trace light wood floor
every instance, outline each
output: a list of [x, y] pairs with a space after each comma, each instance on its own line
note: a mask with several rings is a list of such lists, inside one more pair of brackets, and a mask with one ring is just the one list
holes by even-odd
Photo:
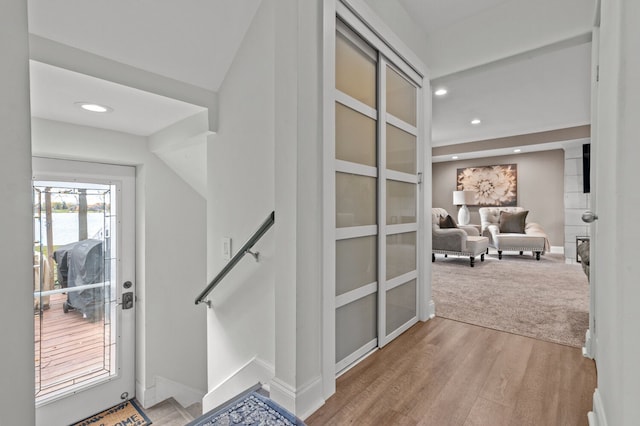
[[521, 425], [552, 426], [587, 425], [587, 412], [592, 409], [592, 397], [596, 384], [596, 371], [594, 362], [583, 357], [579, 349], [524, 337], [441, 318], [436, 318], [425, 323], [418, 323], [393, 342], [370, 356], [338, 379], [336, 393], [316, 412], [305, 421], [309, 426], [326, 425], [389, 425], [478, 426]]
[[154, 426], [183, 426], [196, 418], [200, 417], [202, 414], [202, 407], [201, 403], [196, 403], [184, 409], [174, 398], [170, 398], [150, 408], [143, 410], [152, 422]]

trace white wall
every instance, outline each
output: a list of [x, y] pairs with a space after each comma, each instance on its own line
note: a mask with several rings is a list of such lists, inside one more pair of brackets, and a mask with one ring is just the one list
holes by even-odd
[[236, 249], [249, 237], [272, 210], [276, 211], [276, 223], [255, 248], [261, 252], [261, 263], [255, 263], [251, 257], [245, 257], [212, 294], [213, 308], [208, 311], [209, 393], [203, 402], [204, 409], [214, 406], [230, 387], [247, 387], [259, 379], [273, 379], [269, 384], [272, 397], [300, 416], [306, 416], [322, 402], [320, 333], [321, 329], [320, 299], [321, 289], [321, 195], [320, 162], [321, 154], [320, 89], [321, 1], [264, 0], [261, 5], [220, 90], [219, 133], [212, 138], [208, 153], [208, 173], [209, 279], [224, 265], [221, 255], [221, 237], [231, 237]]
[[0, 237], [2, 244], [0, 251], [0, 269], [3, 275], [3, 307], [0, 311], [0, 384], [0, 425], [35, 424], [34, 391], [33, 301], [32, 226], [30, 124], [27, 13], [27, 2], [19, 0], [5, 0], [0, 15], [0, 55], [2, 59], [0, 67], [0, 143], [0, 198], [4, 202], [0, 214]]
[[640, 12], [640, 3], [635, 0], [603, 0], [600, 33], [600, 80], [598, 90], [598, 106], [595, 123], [596, 131], [592, 151], [595, 162], [595, 208], [599, 218], [592, 229], [596, 251], [592, 253], [591, 264], [595, 266], [596, 304], [596, 360], [598, 372], [597, 392], [594, 396], [595, 425], [629, 426], [638, 424], [640, 417], [640, 335], [638, 331], [640, 290], [639, 280], [640, 272], [640, 229], [637, 224], [640, 195], [638, 190], [640, 147], [637, 140], [640, 133], [640, 81], [637, 77], [640, 72], [640, 28], [636, 22]]
[[146, 138], [110, 131], [33, 118], [33, 155], [136, 166], [136, 229], [137, 331], [136, 365], [137, 397], [146, 407], [172, 396], [185, 405], [198, 401], [204, 394], [206, 389], [206, 326], [204, 309], [194, 305], [195, 297], [206, 284], [206, 245], [205, 200], [152, 153], [147, 148]]
[[[564, 247], [564, 206], [563, 200], [564, 192], [562, 183], [564, 179], [564, 158], [563, 151], [559, 149], [553, 150], [471, 159], [434, 163], [432, 167], [433, 173], [433, 206], [445, 208], [456, 220], [459, 208], [453, 205], [452, 194], [456, 187], [457, 168], [507, 164], [517, 164], [517, 205], [529, 210], [527, 221], [539, 223], [548, 235], [552, 247]], [[479, 206], [470, 206], [470, 223], [480, 224]]]
[[[213, 279], [226, 263], [222, 255], [222, 237], [231, 237], [233, 255], [245, 243], [274, 209], [274, 18], [272, 2], [264, 0], [258, 10], [219, 92], [220, 108], [218, 133], [210, 138], [207, 154], [207, 180], [208, 280]], [[260, 260], [257, 264], [251, 256], [245, 256], [210, 295], [212, 309], [199, 308], [207, 311], [208, 371], [209, 390], [214, 392], [206, 397], [203, 405], [205, 410], [221, 402], [214, 390], [256, 356], [272, 377], [275, 353], [274, 320], [274, 229], [272, 228], [253, 248], [260, 253]], [[253, 383], [246, 383], [243, 378], [237, 387], [249, 387], [259, 380], [253, 377]], [[276, 211], [276, 225], [282, 219]]]
[[365, 0], [369, 6], [389, 27], [394, 33], [398, 35], [409, 48], [424, 61], [428, 57], [427, 53], [426, 44], [427, 35], [420, 26], [418, 26], [411, 16], [403, 7], [398, 0]]
[[322, 325], [321, 305], [323, 280], [322, 273], [322, 124], [322, 59], [323, 1], [274, 0], [276, 21], [276, 137], [276, 212], [283, 220], [277, 223], [276, 238], [278, 256], [276, 274], [276, 376], [272, 384], [274, 398], [303, 419], [324, 402], [322, 383], [322, 347], [321, 343]]
[[423, 50], [426, 54], [425, 63], [430, 67], [432, 78], [436, 78], [517, 54], [563, 40], [591, 32], [594, 0], [539, 0], [535, 1], [525, 0], [511, 0], [500, 3], [494, 7], [432, 33], [427, 37]]

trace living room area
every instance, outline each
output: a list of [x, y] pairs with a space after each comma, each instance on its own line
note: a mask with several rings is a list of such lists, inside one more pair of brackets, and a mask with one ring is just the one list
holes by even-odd
[[[459, 225], [459, 210], [468, 210], [468, 219], [461, 217], [471, 245], [477, 244], [475, 252], [456, 256], [454, 251], [438, 250], [434, 242], [432, 270], [433, 296], [438, 316], [579, 348], [585, 344], [585, 333], [589, 328], [589, 282], [576, 250], [580, 243], [589, 239], [589, 225], [580, 218], [590, 206], [589, 170], [590, 144], [591, 42], [578, 37], [562, 46], [549, 46], [531, 51], [524, 55], [435, 79], [433, 83], [432, 162], [432, 207], [448, 214]], [[539, 224], [537, 231], [547, 239], [542, 250], [498, 249], [491, 233], [481, 217], [481, 209], [509, 209], [521, 209], [527, 224]], [[469, 200], [459, 199], [462, 190], [473, 191]], [[522, 240], [523, 233], [513, 237]]]
[[[509, 170], [515, 203], [526, 211], [526, 223], [538, 223], [548, 237], [549, 246], [537, 262], [533, 252], [505, 251], [500, 260], [497, 250], [491, 245], [483, 261], [476, 261], [473, 268], [469, 267], [469, 257], [435, 253], [432, 265], [433, 283], [433, 298], [436, 305], [436, 315], [443, 317], [538, 339], [580, 348], [584, 345], [585, 333], [589, 326], [589, 290], [588, 279], [576, 257], [576, 244], [588, 234], [588, 225], [581, 222], [580, 215], [588, 206], [588, 194], [584, 193], [583, 182], [582, 140], [567, 143], [565, 148], [501, 156], [452, 161], [433, 162], [433, 208], [445, 209], [457, 224], [460, 206], [454, 204], [454, 191], [460, 189], [458, 176], [466, 171], [477, 171], [489, 167], [493, 170]], [[483, 205], [468, 205], [470, 223], [480, 233], [484, 232], [479, 212]]]

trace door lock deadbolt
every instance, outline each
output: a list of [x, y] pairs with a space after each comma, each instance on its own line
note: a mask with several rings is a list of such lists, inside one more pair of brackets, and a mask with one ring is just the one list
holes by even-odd
[[134, 300], [133, 296], [133, 292], [127, 292], [122, 294], [122, 304], [123, 310], [125, 310], [133, 308]]

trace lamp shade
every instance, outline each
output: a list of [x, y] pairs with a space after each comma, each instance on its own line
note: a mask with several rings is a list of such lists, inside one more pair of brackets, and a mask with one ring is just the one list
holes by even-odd
[[475, 197], [475, 192], [466, 190], [464, 191], [453, 191], [453, 205], [462, 205], [473, 204]]

